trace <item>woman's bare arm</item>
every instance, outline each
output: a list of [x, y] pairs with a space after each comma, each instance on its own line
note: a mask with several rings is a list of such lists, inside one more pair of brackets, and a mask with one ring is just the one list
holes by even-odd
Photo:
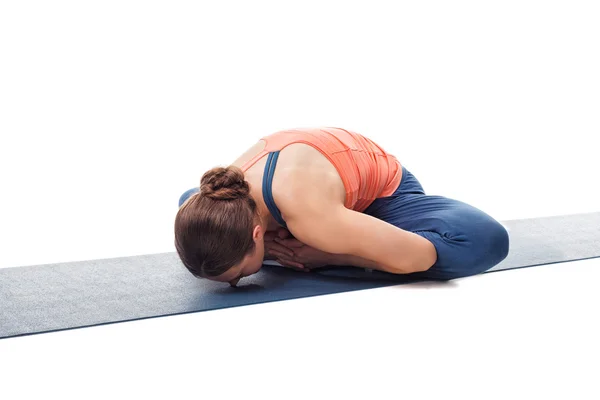
[[386, 222], [363, 213], [355, 212], [337, 204], [313, 206], [311, 200], [296, 202], [295, 212], [285, 217], [289, 230], [298, 240], [324, 252], [335, 254], [334, 263], [340, 265], [351, 265], [375, 269], [387, 272], [402, 274], [428, 270], [435, 262], [437, 257], [435, 248], [432, 243], [420, 236], [396, 227]]
[[335, 266], [349, 266], [366, 268], [370, 269], [383, 270], [383, 269], [378, 263], [371, 260], [368, 260], [361, 257], [354, 256], [347, 254], [333, 254], [330, 259], [331, 259], [330, 265]]

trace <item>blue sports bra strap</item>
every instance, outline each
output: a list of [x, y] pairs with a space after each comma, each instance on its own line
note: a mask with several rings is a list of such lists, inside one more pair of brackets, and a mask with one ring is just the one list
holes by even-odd
[[287, 227], [287, 226], [281, 215], [281, 214], [274, 201], [272, 193], [272, 185], [273, 177], [279, 155], [279, 151], [269, 153], [265, 167], [263, 179], [263, 197], [266, 205], [272, 215], [281, 226]]

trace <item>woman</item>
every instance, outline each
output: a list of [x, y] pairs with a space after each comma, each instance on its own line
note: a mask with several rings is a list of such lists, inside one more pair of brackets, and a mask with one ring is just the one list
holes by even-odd
[[462, 202], [444, 197], [426, 195], [417, 179], [394, 157], [371, 140], [357, 133], [338, 128], [288, 130], [275, 133], [260, 140], [227, 168], [215, 168], [202, 175], [200, 187], [189, 190], [181, 196], [175, 223], [175, 245], [182, 262], [196, 276], [237, 285], [240, 279], [255, 273], [261, 268], [264, 259], [275, 260], [285, 266], [305, 270], [326, 266], [356, 266], [397, 274], [410, 274], [428, 279], [446, 280], [478, 274], [491, 268], [507, 256], [509, 245], [508, 234], [501, 224], [480, 210]]

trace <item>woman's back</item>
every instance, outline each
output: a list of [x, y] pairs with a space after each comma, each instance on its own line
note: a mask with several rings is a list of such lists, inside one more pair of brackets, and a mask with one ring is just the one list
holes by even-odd
[[370, 139], [356, 133], [338, 128], [311, 128], [281, 131], [265, 137], [232, 164], [246, 172], [247, 177], [252, 184], [258, 184], [262, 177], [268, 153], [279, 152], [280, 156], [277, 164], [276, 179], [280, 178], [285, 174], [286, 185], [293, 184], [300, 185], [305, 182], [307, 190], [332, 190], [335, 197], [341, 190], [343, 203], [347, 208], [362, 212], [377, 198], [391, 195], [399, 185], [402, 173], [401, 165], [395, 157], [384, 150]]

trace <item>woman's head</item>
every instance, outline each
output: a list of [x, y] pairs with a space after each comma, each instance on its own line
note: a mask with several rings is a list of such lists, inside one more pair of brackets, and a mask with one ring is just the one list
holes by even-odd
[[263, 228], [260, 226], [256, 203], [250, 195], [250, 188], [244, 177], [243, 172], [238, 168], [232, 166], [225, 168], [215, 168], [203, 174], [200, 185], [200, 192], [190, 198], [180, 207], [175, 220], [175, 246], [180, 258], [189, 271], [196, 276], [236, 284], [240, 277], [251, 275], [260, 269], [264, 255]]

